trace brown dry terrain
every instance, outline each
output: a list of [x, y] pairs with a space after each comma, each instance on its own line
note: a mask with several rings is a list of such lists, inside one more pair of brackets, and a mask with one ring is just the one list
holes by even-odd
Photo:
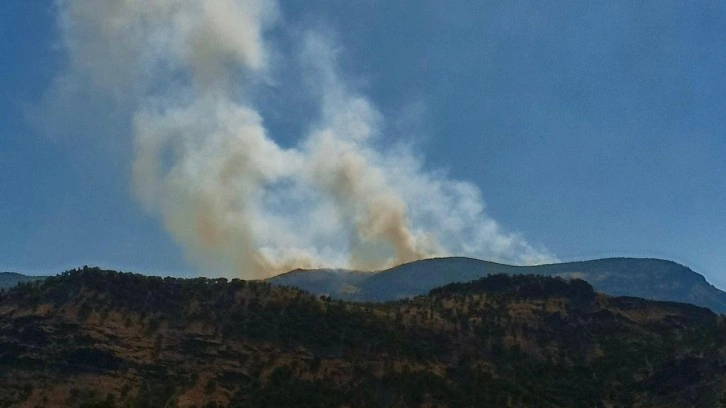
[[0, 406], [30, 407], [162, 407], [166, 406], [311, 407], [468, 407], [472, 406], [519, 407], [715, 407], [722, 402], [726, 377], [726, 325], [721, 317], [693, 305], [611, 297], [595, 293], [585, 281], [533, 276], [492, 276], [466, 284], [448, 285], [411, 300], [383, 303], [348, 303], [266, 283], [223, 280], [162, 278], [84, 268], [0, 293]]

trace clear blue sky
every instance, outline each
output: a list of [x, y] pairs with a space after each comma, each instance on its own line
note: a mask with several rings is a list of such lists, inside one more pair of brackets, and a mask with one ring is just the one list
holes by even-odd
[[[638, 2], [444, 1], [298, 1], [281, 3], [274, 27], [267, 34], [279, 54], [293, 53], [295, 30], [311, 26], [334, 38], [339, 71], [384, 116], [382, 148], [402, 139], [412, 143], [427, 172], [445, 172], [450, 179], [469, 181], [480, 188], [487, 214], [503, 228], [564, 261], [613, 256], [660, 257], [686, 264], [722, 288], [726, 288], [726, 80], [726, 8], [721, 1], [685, 2], [659, 0]], [[69, 64], [53, 2], [8, 0], [0, 4], [0, 270], [51, 274], [77, 265], [92, 264], [156, 274], [195, 275], [200, 268], [184, 256], [184, 247], [166, 231], [161, 218], [143, 209], [131, 188], [132, 126], [127, 108], [102, 96], [80, 94], [62, 100], [52, 97], [59, 77]], [[283, 146], [295, 144], [295, 133], [309, 125], [310, 97], [295, 91], [294, 76], [278, 66], [269, 74], [280, 87], [257, 88], [256, 106], [272, 138]]]

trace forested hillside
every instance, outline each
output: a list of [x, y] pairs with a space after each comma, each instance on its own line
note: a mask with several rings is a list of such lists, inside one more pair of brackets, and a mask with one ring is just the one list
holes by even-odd
[[473, 406], [520, 407], [716, 407], [721, 403], [724, 389], [726, 326], [723, 319], [703, 307], [600, 295], [585, 281], [535, 276], [491, 276], [466, 284], [451, 284], [414, 299], [385, 303], [347, 303], [265, 283], [236, 280], [162, 278], [84, 268], [0, 293], [0, 406], [155, 407], [172, 406], [309, 407], [469, 407]]
[[0, 272], [0, 289], [9, 288], [16, 286], [19, 282], [26, 282], [40, 280], [47, 278], [44, 276], [32, 276], [24, 275], [19, 273], [11, 272]]

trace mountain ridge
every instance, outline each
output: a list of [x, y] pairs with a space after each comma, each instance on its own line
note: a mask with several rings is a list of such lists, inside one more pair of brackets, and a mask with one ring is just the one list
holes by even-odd
[[25, 275], [20, 273], [14, 272], [0, 272], [0, 290], [13, 287], [22, 282], [27, 282], [45, 279], [48, 276], [43, 276]]
[[591, 407], [716, 407], [726, 400], [726, 320], [705, 308], [685, 304], [603, 295], [583, 280], [531, 275], [494, 275], [466, 283], [449, 284], [412, 299], [383, 303], [340, 302], [260, 281], [166, 278], [86, 268], [0, 292], [0, 406], [34, 407], [223, 406], [266, 407], [453, 407], [492, 406], [560, 408]]
[[[367, 276], [360, 272], [350, 271], [346, 273], [357, 274], [355, 279], [347, 279], [340, 270], [334, 280], [324, 280], [325, 274], [317, 274], [318, 281], [306, 280], [306, 273], [316, 274], [318, 270], [308, 271], [296, 271], [294, 280], [287, 273], [268, 279], [272, 284], [294, 286], [313, 293], [351, 301], [387, 301], [422, 295], [435, 287], [454, 282], [464, 282], [495, 274], [532, 274], [585, 279], [597, 290], [615, 296], [630, 296], [660, 300], [690, 303], [710, 308], [719, 313], [726, 313], [726, 293], [707, 282], [704, 277], [685, 266], [672, 261], [653, 258], [638, 258], [620, 257], [530, 266], [517, 266], [463, 257], [448, 257], [420, 260], [377, 272], [370, 272]], [[346, 290], [338, 290], [338, 281], [346, 285]]]

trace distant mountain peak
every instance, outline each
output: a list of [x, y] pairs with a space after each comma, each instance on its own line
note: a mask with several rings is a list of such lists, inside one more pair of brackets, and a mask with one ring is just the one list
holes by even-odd
[[13, 287], [22, 282], [41, 280], [47, 278], [44, 276], [30, 276], [15, 272], [0, 272], [0, 289], [4, 289]]
[[653, 258], [618, 257], [531, 266], [516, 266], [464, 257], [441, 257], [421, 260], [401, 265], [382, 271], [371, 273], [356, 271], [340, 271], [333, 273], [326, 269], [284, 274], [268, 280], [273, 284], [294, 286], [312, 293], [328, 295], [346, 300], [361, 301], [382, 301], [400, 299], [428, 293], [433, 288], [456, 282], [468, 282], [489, 275], [502, 274], [511, 275], [515, 274], [555, 276], [582, 279], [591, 284], [597, 291], [617, 296], [630, 296], [660, 300], [690, 303], [709, 308], [719, 313], [726, 313], [726, 293], [709, 284], [704, 277], [685, 266], [672, 261]]

